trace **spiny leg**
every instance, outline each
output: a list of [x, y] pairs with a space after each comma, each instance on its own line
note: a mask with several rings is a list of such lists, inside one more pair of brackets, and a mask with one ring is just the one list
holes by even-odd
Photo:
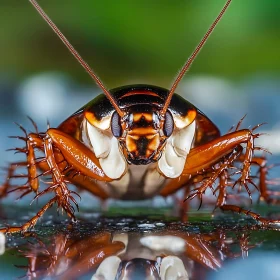
[[242, 207], [234, 205], [224, 205], [220, 206], [220, 209], [224, 211], [230, 211], [235, 212], [240, 214], [244, 214], [248, 216], [261, 223], [261, 225], [266, 226], [279, 226], [280, 224], [280, 220], [272, 220], [261, 217], [261, 215], [249, 210], [243, 209]]
[[[106, 176], [103, 171], [96, 156], [84, 145], [79, 141], [73, 138], [67, 134], [57, 129], [50, 129], [46, 132], [46, 136], [44, 139], [44, 147], [45, 155], [49, 170], [51, 170], [52, 180], [53, 184], [49, 188], [38, 194], [39, 195], [50, 190], [54, 191], [59, 198], [58, 206], [63, 208], [67, 213], [73, 215], [74, 209], [71, 203], [74, 203], [78, 209], [78, 205], [72, 194], [75, 194], [79, 196], [76, 192], [70, 191], [67, 186], [67, 182], [72, 182], [88, 189], [93, 193], [105, 199], [109, 196], [92, 180], [108, 181], [112, 180]], [[60, 154], [65, 160], [66, 165], [65, 165], [63, 170], [58, 162], [57, 157], [58, 154]], [[59, 152], [58, 153], [53, 150], [58, 148]], [[83, 181], [83, 176], [89, 177]], [[69, 173], [69, 171], [74, 171]]]
[[[278, 198], [274, 196], [280, 196], [280, 192], [279, 191], [275, 191], [268, 188], [268, 185], [279, 185], [279, 182], [276, 180], [269, 180], [267, 179], [269, 170], [276, 166], [278, 164], [273, 164], [269, 166], [267, 164], [267, 158], [264, 156], [253, 156], [250, 162], [251, 167], [252, 166], [256, 166], [258, 169], [255, 175], [251, 176], [252, 175], [248, 175], [247, 180], [247, 182], [255, 187], [259, 193], [259, 197], [258, 200], [260, 201], [264, 201], [269, 204], [276, 204], [280, 203]], [[245, 154], [243, 154], [239, 157], [238, 162], [244, 163]], [[270, 152], [260, 147], [255, 147], [255, 149], [261, 150], [268, 153]], [[240, 174], [243, 172], [241, 171], [237, 171], [237, 172], [233, 174]], [[241, 180], [237, 181], [236, 181], [234, 185], [241, 182], [239, 181]], [[241, 184], [240, 187], [241, 189]]]
[[[250, 130], [248, 129], [238, 130], [215, 139], [205, 144], [196, 147], [191, 150], [187, 158], [184, 170], [183, 171], [183, 175], [194, 174], [215, 165], [217, 163], [225, 156], [231, 153], [234, 149], [242, 144], [246, 145], [244, 154], [240, 155], [240, 159], [235, 159], [242, 162], [242, 167], [240, 171], [237, 172], [241, 175], [239, 179], [234, 179], [233, 187], [238, 184], [240, 191], [243, 186], [245, 188], [250, 198], [251, 198], [251, 193], [250, 189], [248, 185], [250, 184], [254, 186], [258, 189], [253, 179], [250, 175], [250, 168], [253, 163], [254, 158], [253, 153], [256, 149], [257, 151], [263, 148], [255, 147], [254, 142], [255, 138], [259, 137], [261, 134], [254, 134], [254, 130], [258, 128], [261, 125], [257, 125]], [[242, 122], [242, 119], [237, 126], [237, 130]]]
[[[243, 147], [239, 146], [234, 150], [228, 156], [224, 157], [224, 158], [221, 163], [219, 163], [217, 168], [214, 168], [214, 170], [212, 174], [209, 178], [203, 178], [203, 180], [201, 186], [193, 190], [193, 193], [189, 195], [185, 200], [192, 199], [195, 197], [199, 197], [200, 201], [200, 205], [199, 208], [201, 207], [202, 201], [202, 196], [208, 188], [212, 188], [213, 185], [218, 178], [220, 178], [221, 190], [222, 194], [221, 195], [218, 199], [222, 201], [224, 200], [225, 193], [225, 189], [226, 185], [223, 184], [227, 183], [227, 179], [220, 176], [225, 176], [225, 172], [230, 168], [235, 160], [239, 157], [241, 152], [242, 152], [242, 148]], [[215, 191], [214, 189], [213, 194], [215, 194], [216, 190]]]
[[[261, 217], [261, 215], [254, 212], [250, 210], [243, 209], [242, 207], [235, 205], [229, 204], [225, 204], [227, 203], [226, 199], [227, 195], [225, 188], [220, 188], [219, 191], [219, 196], [217, 200], [216, 207], [216, 208], [220, 208], [223, 211], [230, 211], [235, 212], [239, 214], [244, 214], [251, 217], [252, 218], [260, 223], [264, 226], [278, 226], [276, 225], [280, 223], [280, 220], [272, 220]], [[258, 187], [259, 185], [260, 196], [264, 195], [263, 194], [267, 195], [266, 182], [267, 169], [266, 164], [267, 163], [265, 158], [261, 157], [253, 157], [251, 163], [251, 164], [255, 164], [259, 166], [260, 167], [259, 171], [260, 175], [259, 182], [260, 180]], [[226, 180], [227, 180], [228, 177], [221, 177], [221, 181]], [[243, 161], [243, 155], [239, 158], [239, 160]]]
[[[42, 150], [42, 137], [37, 133], [38, 134], [34, 133], [27, 134], [27, 133], [26, 129], [21, 126], [21, 125], [17, 124], [24, 134], [26, 136], [24, 137], [15, 136], [15, 138], [25, 141], [26, 145], [25, 148], [19, 148], [13, 149], [17, 152], [21, 152], [26, 154], [27, 165], [26, 163], [26, 165], [28, 173], [28, 183], [32, 191], [37, 192], [39, 186], [39, 182], [37, 176], [37, 171], [35, 155], [35, 147], [37, 148], [41, 148]], [[36, 123], [30, 118], [29, 119], [32, 123], [35, 129], [35, 131], [39, 131], [38, 130]]]
[[[209, 180], [202, 184], [201, 188], [196, 190], [197, 192], [188, 197], [191, 198], [198, 195], [202, 195], [209, 186], [220, 176], [222, 176], [223, 171], [233, 167], [233, 162], [239, 159], [244, 164], [240, 172], [241, 175], [239, 179], [234, 181], [243, 185], [250, 196], [250, 191], [247, 185], [249, 183], [256, 186], [250, 175], [250, 168], [255, 158], [253, 156], [253, 151], [260, 148], [254, 146], [254, 139], [258, 137], [261, 134], [253, 134], [253, 131], [260, 126], [256, 126], [251, 130], [245, 129], [233, 132], [229, 134], [222, 136], [207, 143], [191, 149], [186, 161], [182, 176], [178, 179], [176, 181], [174, 185], [169, 184], [168, 187], [164, 187], [161, 193], [166, 196], [171, 189], [172, 192], [177, 190], [181, 187], [180, 180], [187, 182], [193, 176], [204, 170], [209, 170], [218, 163], [218, 166], [222, 158], [230, 154], [238, 147], [242, 144], [246, 144], [246, 149], [244, 154], [241, 158], [241, 155], [237, 156], [232, 160], [231, 164], [229, 163], [225, 166], [221, 167]], [[221, 191], [219, 201], [217, 207], [224, 205], [226, 198], [226, 188], [224, 187]], [[240, 124], [236, 127], [239, 128]]]
[[[213, 174], [213, 170], [211, 168], [210, 170], [206, 170], [198, 174], [191, 176], [186, 176], [188, 177], [183, 176], [170, 180], [170, 182], [162, 189], [160, 194], [164, 197], [173, 194], [177, 191], [181, 189], [184, 189], [184, 193], [183, 198], [178, 199], [174, 194], [175, 199], [174, 200], [176, 204], [180, 206], [179, 210], [180, 216], [182, 222], [187, 222], [188, 218], [187, 213], [189, 209], [189, 200], [186, 199], [190, 196], [191, 189], [195, 188], [197, 190], [196, 186], [202, 182], [210, 178]], [[214, 188], [213, 190], [212, 188], [213, 193], [215, 192]]]
[[[233, 187], [233, 189], [236, 184], [240, 183], [240, 189], [243, 185], [244, 186], [248, 194], [251, 201], [252, 203], [251, 193], [249, 188], [248, 185], [249, 184], [253, 185], [258, 191], [260, 191], [258, 187], [254, 182], [253, 178], [250, 175], [250, 173], [251, 165], [255, 165], [254, 164], [265, 167], [266, 163], [266, 162], [263, 161], [263, 158], [254, 156], [254, 152], [255, 150], [262, 151], [269, 153], [270, 152], [261, 147], [256, 147], [254, 143], [254, 139], [257, 138], [263, 134], [257, 133], [259, 134], [253, 134], [254, 131], [264, 124], [264, 122], [253, 127], [250, 131], [251, 131], [251, 135], [246, 143], [246, 149], [244, 154], [243, 154], [239, 157], [239, 161], [241, 161], [243, 165], [242, 169], [240, 173], [241, 175], [239, 179], [234, 183]], [[235, 130], [236, 131], [238, 130], [245, 116], [239, 121], [239, 122]], [[265, 183], [265, 182], [266, 181], [262, 182], [260, 177], [260, 184]], [[264, 173], [262, 174], [266, 177]]]
[[[55, 192], [55, 197], [39, 211], [37, 215], [21, 227], [7, 227], [1, 230], [7, 232], [25, 231], [30, 226], [34, 225], [47, 209], [52, 206], [54, 202], [68, 214], [71, 219], [75, 219], [73, 203], [78, 209], [78, 205], [72, 194], [79, 195], [73, 191], [69, 191], [67, 184], [72, 181], [83, 187], [83, 175], [93, 180], [108, 181], [112, 181], [102, 170], [98, 160], [92, 151], [84, 145], [78, 140], [63, 132], [57, 129], [49, 129], [45, 134], [36, 134], [32, 133], [28, 135], [28, 145], [27, 154], [30, 155], [27, 165], [29, 180], [38, 179], [39, 176], [48, 174], [52, 176], [51, 186], [40, 192], [37, 192], [39, 185], [31, 185], [30, 189], [37, 193], [35, 199], [48, 192]], [[95, 184], [91, 186], [90, 180], [86, 180], [86, 189], [89, 188], [94, 193], [101, 196], [104, 199], [108, 197], [104, 191]], [[45, 154], [39, 163], [33, 155], [36, 148]], [[43, 170], [42, 174], [37, 175], [37, 168]], [[30, 169], [33, 165], [34, 169]], [[69, 171], [74, 171], [69, 173]]]
[[29, 228], [34, 227], [37, 222], [39, 218], [41, 218], [46, 211], [56, 202], [57, 202], [57, 197], [54, 197], [43, 207], [41, 209], [38, 213], [24, 224], [25, 225], [14, 227], [8, 227], [0, 228], [0, 232], [5, 233], [9, 233], [24, 232], [28, 230]]
[[275, 196], [280, 196], [280, 192], [278, 191], [268, 189], [268, 185], [270, 185], [274, 184], [279, 185], [279, 184], [280, 183], [275, 180], [270, 181], [267, 179], [268, 171], [276, 165], [273, 165], [267, 166], [267, 162], [266, 158], [258, 158], [259, 162], [258, 164], [259, 166], [259, 172], [258, 170], [259, 178], [259, 190], [260, 192], [259, 201], [264, 201], [269, 204], [278, 204], [280, 203], [279, 199]]
[[[1, 190], [3, 194], [19, 190], [20, 191], [26, 190], [20, 197], [20, 198], [27, 194], [31, 192], [37, 192], [39, 185], [38, 178], [42, 175], [50, 174], [52, 170], [48, 165], [46, 158], [43, 158], [39, 160], [35, 158], [35, 149], [42, 149], [44, 146], [43, 138], [42, 136], [32, 133], [25, 138], [26, 142], [26, 149], [22, 149], [16, 148], [16, 150], [26, 153], [27, 161], [25, 162], [12, 163], [8, 169], [8, 173], [6, 181], [3, 185]], [[22, 226], [14, 227], [7, 227], [0, 229], [0, 232], [8, 233], [23, 232], [27, 231], [29, 228], [34, 226], [38, 220], [55, 202], [65, 210], [70, 217], [74, 219], [73, 211], [72, 206], [66, 205], [62, 205], [62, 198], [59, 191], [57, 191], [56, 196], [52, 199], [32, 218]], [[13, 178], [26, 178], [28, 179], [26, 184], [19, 186], [14, 186], [10, 185], [10, 180]], [[19, 167], [26, 167], [28, 171], [28, 175], [15, 175], [15, 170]], [[37, 176], [37, 167], [42, 168], [43, 173]], [[61, 187], [61, 183], [59, 186]]]
[[74, 209], [72, 205], [71, 206], [71, 201], [75, 204], [78, 209], [78, 205], [76, 201], [72, 195], [74, 192], [69, 190], [66, 183], [64, 176], [60, 170], [56, 161], [53, 149], [53, 145], [52, 140], [49, 136], [46, 136], [44, 142], [45, 154], [48, 165], [52, 175], [53, 181], [54, 193], [55, 191], [58, 201], [58, 206], [63, 208], [70, 217], [74, 217]]
[[[188, 206], [188, 200], [197, 197], [200, 199], [199, 209], [202, 204], [202, 196], [208, 188], [212, 189], [213, 195], [219, 188], [219, 195], [218, 200], [221, 202], [225, 200], [225, 189], [228, 182], [228, 177], [223, 179], [223, 183], [220, 182], [220, 184], [214, 191], [213, 185], [218, 178], [222, 181], [221, 177], [225, 176], [227, 169], [231, 168], [233, 163], [240, 155], [242, 151], [242, 146], [238, 145], [229, 155], [225, 156], [221, 163], [219, 163], [217, 167], [212, 166], [204, 171], [204, 169], [197, 174], [191, 175], [182, 175], [181, 177], [171, 180], [161, 191], [161, 195], [165, 196], [169, 195], [182, 188], [186, 189], [183, 202], [181, 206], [181, 218], [183, 221], [187, 221], [186, 213]], [[191, 195], [190, 192], [191, 188], [195, 186], [200, 183], [201, 183], [200, 187], [193, 189]]]
[[[39, 196], [46, 192], [53, 191], [61, 198], [62, 207], [69, 208], [65, 211], [74, 211], [73, 207], [70, 205], [71, 201], [77, 206], [78, 206], [76, 201], [71, 194], [78, 194], [68, 190], [67, 185], [68, 182], [74, 183], [77, 186], [88, 190], [102, 199], [108, 198], [108, 195], [95, 181], [109, 181], [113, 180], [106, 176], [101, 167], [98, 160], [93, 152], [79, 141], [64, 132], [57, 129], [49, 129], [46, 134], [44, 141], [45, 154], [49, 170], [51, 170], [53, 181], [52, 179], [53, 184], [48, 188], [37, 195]], [[62, 165], [58, 163], [59, 159], [58, 155], [63, 158], [64, 162]], [[59, 152], [55, 151], [56, 148]]]
[[[38, 164], [42, 163], [45, 159], [36, 158], [35, 153], [35, 149], [42, 150], [43, 147], [42, 136], [32, 133], [27, 136], [26, 130], [20, 126], [21, 130], [23, 130], [25, 134], [25, 137], [16, 136], [12, 138], [19, 138], [27, 143], [26, 144], [25, 148], [21, 148], [9, 149], [18, 152], [26, 154], [26, 161], [13, 163], [7, 168], [7, 173], [6, 179], [4, 183], [0, 189], [0, 197], [6, 196], [9, 192], [20, 191], [25, 191], [20, 197], [21, 197], [31, 192], [37, 192], [39, 187], [39, 182], [37, 174], [37, 170]], [[27, 182], [20, 186], [14, 186], [9, 182], [14, 178], [27, 178]], [[15, 174], [17, 169], [23, 167], [27, 167], [27, 174]]]
[[[10, 166], [9, 167], [4, 169], [5, 171], [6, 169], [7, 173], [5, 181], [0, 187], [0, 198], [5, 198], [14, 186], [10, 184], [11, 179], [14, 178], [19, 178], [19, 176], [23, 177], [21, 178], [26, 178], [27, 176], [28, 175], [15, 175], [15, 172], [18, 167], [26, 167], [27, 163], [28, 162], [17, 162], [10, 164]], [[26, 190], [27, 190], [31, 189], [26, 185], [22, 185], [24, 186], [19, 186], [19, 188]]]

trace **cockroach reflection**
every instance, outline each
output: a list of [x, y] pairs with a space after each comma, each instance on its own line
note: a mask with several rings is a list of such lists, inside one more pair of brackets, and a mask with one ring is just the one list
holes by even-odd
[[222, 267], [225, 260], [248, 257], [248, 252], [259, 244], [252, 244], [250, 240], [250, 230], [243, 228], [235, 232], [219, 229], [207, 234], [182, 232], [165, 230], [157, 233], [148, 233], [118, 232], [112, 233], [105, 231], [83, 237], [75, 238], [67, 234], [60, 233], [54, 236], [51, 241], [43, 242], [33, 233], [29, 238], [27, 247], [19, 254], [28, 259], [27, 271], [26, 275], [28, 279], [35, 279], [49, 277], [53, 277], [61, 279], [76, 279], [85, 275], [92, 276], [91, 280], [132, 279], [175, 279], [180, 276], [180, 279], [204, 279], [211, 270], [217, 271]]
[[[110, 198], [126, 200], [141, 200], [159, 195], [166, 197], [181, 189], [185, 189], [185, 199], [192, 199], [196, 197], [202, 201], [202, 197], [207, 189], [211, 189], [216, 198], [216, 208], [242, 213], [250, 216], [266, 226], [279, 222], [265, 219], [253, 212], [244, 210], [238, 205], [228, 203], [228, 196], [232, 189], [247, 192], [251, 199], [252, 186], [259, 194], [260, 199], [270, 202], [271, 197], [267, 189], [267, 166], [265, 157], [254, 157], [254, 151], [263, 149], [255, 146], [255, 139], [261, 136], [255, 130], [261, 125], [257, 125], [250, 129], [240, 129], [242, 119], [233, 130], [222, 136], [218, 128], [208, 117], [192, 104], [175, 93], [177, 86], [232, 1], [228, 0], [223, 8], [179, 73], [170, 89], [166, 89], [151, 85], [130, 85], [108, 90], [58, 28], [45, 13], [35, 0], [29, 0], [32, 4], [100, 88], [104, 92], [77, 111], [56, 128], [49, 128], [44, 132], [39, 132], [34, 121], [34, 132], [29, 134], [20, 126], [25, 136], [15, 136], [26, 144], [23, 148], [14, 149], [26, 154], [26, 161], [13, 163], [9, 167], [6, 182], [2, 185], [1, 192], [2, 197], [13, 191], [22, 192], [21, 197], [31, 193], [35, 195], [35, 200], [50, 192], [53, 196], [39, 212], [22, 226], [1, 228], [1, 232], [24, 232], [35, 225], [40, 217], [51, 207], [56, 204], [58, 208], [66, 212], [71, 219], [75, 219], [75, 205], [78, 209], [78, 192], [69, 189], [69, 183], [77, 186], [78, 190], [86, 190], [103, 200]], [[12, 187], [11, 178], [22, 177], [28, 178], [26, 184]], [[43, 189], [38, 179], [51, 176], [51, 183]], [[27, 175], [16, 175], [17, 167], [26, 167]], [[251, 174], [251, 165], [257, 166], [258, 170], [256, 174]], [[37, 157], [38, 152], [42, 153], [44, 157]], [[183, 219], [186, 212], [183, 205]]]

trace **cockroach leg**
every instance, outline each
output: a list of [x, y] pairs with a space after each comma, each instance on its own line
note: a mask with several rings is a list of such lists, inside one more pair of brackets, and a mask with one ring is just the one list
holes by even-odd
[[217, 188], [215, 190], [214, 195], [218, 189], [218, 193], [219, 192], [216, 203], [216, 207], [214, 208], [220, 207], [220, 205], [224, 205], [226, 202], [227, 195], [226, 188], [227, 188], [229, 184], [228, 179], [229, 181], [229, 176], [227, 170], [223, 170], [220, 175], [219, 178], [219, 184]]
[[36, 134], [39, 134], [38, 127], [35, 121], [29, 116], [26, 117], [29, 119], [33, 126], [35, 130]]
[[[50, 129], [44, 134], [40, 134], [32, 133], [26, 136], [26, 162], [13, 163], [8, 170], [7, 178], [1, 190], [3, 196], [10, 192], [17, 191], [24, 191], [20, 198], [31, 192], [36, 192], [34, 200], [47, 193], [51, 192], [55, 193], [55, 197], [39, 211], [37, 215], [21, 227], [4, 228], [2, 232], [9, 232], [26, 231], [29, 227], [33, 226], [46, 210], [52, 206], [54, 202], [67, 213], [70, 218], [74, 219], [74, 209], [73, 204], [79, 209], [74, 195], [80, 197], [78, 193], [69, 190], [67, 184], [70, 182], [75, 183], [83, 188], [87, 188], [93, 193], [98, 195], [104, 199], [109, 196], [99, 187], [94, 182], [95, 179], [108, 181], [112, 180], [104, 174], [99, 164], [98, 160], [90, 150], [81, 144], [79, 141], [72, 138], [68, 135], [54, 129]], [[39, 176], [51, 175], [52, 179], [49, 187], [39, 192]], [[27, 184], [17, 187], [10, 185], [11, 178], [23, 176], [28, 179]], [[27, 167], [27, 175], [20, 175], [14, 174], [17, 167]], [[44, 153], [44, 157], [36, 159], [35, 155], [35, 150], [39, 150], [40, 152]], [[41, 169], [41, 174], [37, 175], [37, 169]], [[75, 176], [69, 176], [69, 172], [73, 172]], [[75, 160], [82, 157], [82, 160]], [[63, 156], [66, 155], [67, 159]]]
[[[37, 175], [37, 167], [38, 163], [35, 154], [35, 148], [42, 149], [42, 137], [37, 134], [32, 133], [28, 135], [26, 134], [26, 130], [20, 125], [20, 129], [25, 133], [26, 137], [24, 138], [26, 143], [26, 147], [22, 148], [15, 148], [16, 152], [22, 152], [26, 154], [26, 162], [22, 162], [12, 163], [8, 169], [8, 173], [6, 177], [6, 180], [0, 189], [0, 197], [6, 196], [9, 192], [25, 190], [29, 188], [29, 192], [27, 190], [24, 195], [29, 194], [27, 193], [33, 192], [37, 193], [39, 186], [39, 181]], [[10, 180], [14, 178], [27, 178], [27, 182], [22, 186], [16, 187], [10, 184]], [[17, 168], [22, 167], [27, 167], [27, 174], [15, 174]], [[43, 159], [41, 162], [45, 160]]]
[[276, 226], [280, 225], [280, 220], [272, 220], [261, 217], [260, 214], [258, 214], [252, 211], [244, 209], [242, 207], [234, 205], [224, 205], [220, 206], [220, 209], [224, 211], [230, 211], [235, 212], [241, 214], [241, 213], [251, 217], [252, 218], [260, 223], [261, 225], [266, 226]]
[[[190, 205], [189, 207], [189, 201], [182, 200], [184, 201], [180, 201], [180, 217], [182, 222], [186, 222], [188, 221], [188, 217], [187, 213], [189, 209]], [[184, 198], [188, 197], [190, 190], [190, 186], [186, 186], [184, 190]]]
[[200, 206], [202, 203], [202, 196], [209, 187], [211, 187], [220, 176], [224, 175], [224, 171], [226, 171], [239, 156], [242, 151], [242, 147], [239, 145], [237, 148], [232, 151], [232, 153], [225, 157], [221, 164], [219, 164], [219, 166], [214, 172], [211, 177], [205, 180], [204, 181], [200, 187], [192, 191], [194, 192], [186, 198], [186, 200], [191, 199], [198, 196], [199, 197], [201, 201]]
[[[194, 174], [202, 169], [208, 169], [218, 162], [220, 167], [216, 171], [210, 180], [206, 181], [199, 190], [199, 193], [204, 193], [208, 186], [210, 186], [219, 176], [223, 170], [231, 168], [234, 161], [236, 161], [241, 154], [240, 149], [242, 149], [241, 144], [246, 144], [246, 148], [242, 162], [243, 166], [241, 171], [241, 175], [239, 179], [235, 181], [234, 186], [238, 184], [244, 187], [251, 197], [250, 189], [248, 188], [248, 184], [255, 184], [250, 176], [250, 168], [253, 156], [254, 148], [254, 139], [260, 135], [258, 134], [253, 134], [253, 131], [248, 129], [242, 129], [244, 130], [235, 131], [213, 140], [206, 144], [197, 147], [191, 150], [187, 158], [183, 174]], [[234, 152], [238, 150], [240, 152]]]
[[[262, 218], [253, 212], [244, 210], [242, 208], [228, 205], [226, 205], [228, 196], [227, 189], [239, 185], [240, 191], [243, 186], [251, 199], [251, 192], [249, 185], [254, 186], [260, 193], [260, 199], [270, 202], [269, 192], [267, 189], [267, 172], [266, 159], [263, 157], [254, 157], [253, 151], [260, 148], [254, 146], [254, 139], [260, 135], [252, 133], [259, 125], [250, 130], [248, 129], [238, 130], [215, 139], [205, 144], [196, 147], [192, 149], [187, 157], [186, 163], [182, 175], [178, 178], [171, 180], [161, 191], [161, 196], [166, 196], [173, 193], [181, 188], [188, 188], [186, 199], [192, 199], [198, 196], [201, 205], [203, 195], [208, 188], [211, 188], [214, 195], [218, 194], [216, 204], [216, 208], [220, 208], [223, 210], [230, 210], [246, 214], [259, 221], [267, 225], [270, 221]], [[259, 166], [258, 184], [254, 181], [254, 177], [250, 175], [251, 164]], [[242, 168], [236, 172], [232, 173], [230, 171], [235, 168], [236, 161], [242, 163]], [[240, 174], [239, 180], [232, 178], [235, 174]], [[219, 179], [218, 186], [213, 189], [213, 184]], [[192, 188], [197, 184], [201, 185], [194, 189], [189, 193], [190, 188]], [[246, 144], [244, 153], [242, 144]], [[238, 129], [243, 119], [237, 124]]]
[[[250, 183], [252, 184], [256, 187], [260, 194], [259, 195], [259, 201], [264, 201], [269, 204], [274, 204], [275, 202], [278, 203], [277, 199], [272, 198], [272, 196], [279, 196], [280, 194], [279, 192], [275, 192], [271, 190], [268, 189], [268, 185], [272, 185], [274, 183], [278, 185], [280, 183], [275, 181], [270, 181], [267, 179], [268, 173], [269, 170], [275, 166], [276, 165], [267, 166], [267, 161], [266, 157], [262, 156], [259, 157], [253, 157], [251, 161], [251, 165], [257, 165], [258, 167], [257, 177], [259, 182], [257, 183], [259, 184], [254, 184], [252, 180]], [[243, 162], [244, 155], [240, 155], [242, 156], [239, 159], [239, 161]]]
[[280, 195], [275, 192], [268, 190], [267, 186], [268, 182], [267, 181], [267, 177], [268, 171], [270, 168], [271, 167], [267, 166], [267, 160], [264, 158], [259, 158], [257, 163], [259, 166], [259, 190], [260, 192], [259, 201], [264, 201], [269, 204], [270, 203], [274, 204], [274, 201], [272, 197], [272, 195]]
[[58, 205], [64, 209], [67, 213], [68, 214], [72, 215], [74, 211], [73, 207], [71, 205], [71, 200], [77, 207], [77, 203], [76, 201], [71, 194], [71, 192], [68, 188], [65, 181], [64, 177], [59, 168], [54, 155], [52, 139], [48, 136], [46, 136], [44, 140], [44, 145], [46, 158], [49, 168], [51, 171], [54, 183], [53, 188], [55, 192], [58, 199]]
[[58, 197], [54, 197], [33, 217], [24, 224], [24, 225], [16, 227], [10, 227], [0, 228], [0, 232], [7, 233], [26, 232], [29, 228], [34, 227], [37, 222], [50, 207], [56, 202], [57, 202]]
[[[9, 190], [13, 187], [10, 183], [10, 180], [13, 178], [15, 178], [15, 171], [18, 167], [22, 167], [27, 165], [27, 162], [16, 162], [16, 163], [9, 164], [11, 165], [6, 169], [7, 171], [7, 173], [5, 182], [1, 185], [0, 190], [0, 198], [3, 198], [7, 196], [9, 192], [11, 192], [15, 190]], [[21, 186], [18, 188], [24, 188], [28, 187], [29, 188], [28, 186]]]
[[35, 154], [35, 148], [39, 149], [43, 149], [43, 143], [42, 136], [41, 138], [38, 134], [32, 133], [28, 135], [27, 146], [28, 153], [27, 154], [27, 161], [28, 163], [27, 168], [29, 177], [29, 181], [31, 189], [35, 192], [37, 192], [39, 187], [39, 181], [37, 175], [37, 168]]

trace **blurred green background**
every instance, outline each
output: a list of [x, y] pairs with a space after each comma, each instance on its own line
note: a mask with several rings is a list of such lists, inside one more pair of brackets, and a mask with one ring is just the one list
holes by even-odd
[[[130, 83], [149, 83], [169, 87], [177, 72], [191, 53], [225, 3], [225, 0], [196, 0], [174, 1], [168, 0], [154, 1], [146, 0], [142, 1], [72, 0], [38, 0], [40, 4], [57, 25], [109, 88]], [[280, 0], [233, 0], [231, 6], [193, 65], [190, 75], [201, 74], [214, 75], [237, 80], [247, 75], [258, 73], [268, 73], [273, 75], [280, 72]], [[60, 41], [27, 0], [1, 0], [0, 9], [0, 51], [1, 55], [0, 64], [0, 73], [13, 77], [20, 80], [36, 73], [55, 70], [67, 73], [76, 80], [86, 83], [91, 83], [90, 79], [72, 57]]]

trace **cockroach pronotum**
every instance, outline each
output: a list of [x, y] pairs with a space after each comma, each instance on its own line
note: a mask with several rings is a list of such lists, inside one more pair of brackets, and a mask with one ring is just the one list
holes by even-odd
[[[56, 128], [48, 128], [46, 132], [39, 133], [34, 121], [35, 132], [29, 134], [21, 127], [25, 134], [25, 137], [16, 137], [26, 142], [25, 148], [16, 148], [17, 151], [26, 153], [26, 161], [11, 164], [6, 181], [1, 187], [1, 195], [5, 196], [12, 191], [23, 191], [22, 197], [33, 192], [36, 199], [47, 193], [53, 193], [53, 197], [35, 216], [21, 226], [0, 228], [0, 232], [24, 232], [35, 225], [38, 219], [54, 204], [67, 213], [70, 218], [75, 219], [73, 206], [78, 206], [74, 196], [79, 194], [68, 189], [68, 184], [73, 184], [79, 189], [86, 190], [103, 200], [110, 198], [126, 200], [141, 200], [158, 195], [165, 197], [175, 193], [179, 189], [185, 189], [185, 199], [199, 198], [202, 202], [202, 196], [208, 188], [217, 196], [216, 208], [247, 214], [265, 226], [280, 222], [262, 218], [257, 214], [232, 204], [227, 204], [228, 192], [236, 187], [248, 193], [251, 199], [251, 185], [257, 189], [260, 199], [270, 202], [270, 194], [267, 189], [266, 182], [267, 167], [265, 157], [254, 157], [254, 151], [263, 149], [255, 146], [254, 141], [261, 135], [254, 132], [258, 125], [250, 129], [240, 129], [242, 119], [233, 130], [222, 136], [218, 128], [208, 117], [192, 104], [175, 93], [177, 86], [231, 3], [231, 0], [227, 0], [225, 5], [179, 73], [170, 89], [144, 84], [123, 86], [109, 91], [97, 76], [42, 9], [35, 0], [29, 1], [58, 36], [103, 92], [64, 121]], [[17, 167], [27, 167], [27, 183], [16, 188], [11, 185], [10, 181]], [[50, 176], [52, 180], [50, 185], [43, 189], [39, 189], [39, 176]], [[258, 167], [257, 179], [249, 173], [252, 163]], [[36, 156], [37, 150], [45, 155], [41, 159]], [[236, 171], [236, 162], [242, 166]]]

